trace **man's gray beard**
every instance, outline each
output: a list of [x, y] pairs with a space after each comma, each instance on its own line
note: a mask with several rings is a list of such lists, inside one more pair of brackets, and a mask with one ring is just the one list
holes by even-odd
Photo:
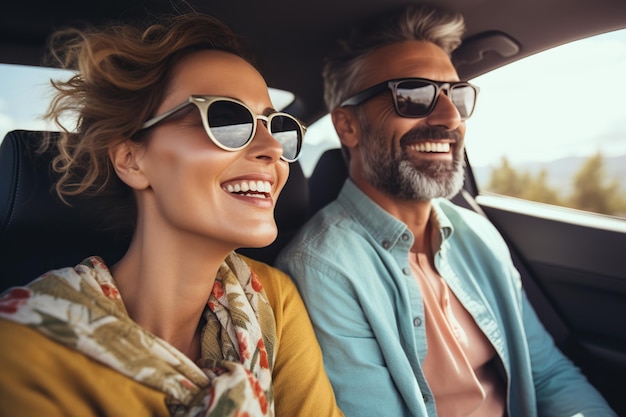
[[416, 201], [428, 201], [437, 197], [449, 198], [453, 197], [463, 186], [464, 177], [463, 164], [456, 159], [452, 163], [448, 162], [434, 162], [425, 170], [415, 167], [410, 161], [406, 160], [401, 161], [398, 167], [398, 172], [397, 179], [399, 191], [396, 197], [403, 200]]
[[403, 154], [401, 149], [397, 150], [398, 155], [391, 155], [394, 149], [384, 148], [385, 141], [379, 133], [366, 129], [362, 131], [368, 136], [362, 142], [363, 174], [366, 180], [379, 190], [400, 200], [407, 201], [428, 201], [437, 197], [451, 198], [462, 188], [464, 179], [464, 161], [462, 155], [462, 149], [454, 149], [453, 162], [443, 161], [423, 161], [416, 164]]

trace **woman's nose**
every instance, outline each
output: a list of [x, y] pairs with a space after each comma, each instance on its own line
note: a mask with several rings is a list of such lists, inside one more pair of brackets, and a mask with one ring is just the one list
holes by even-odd
[[272, 136], [267, 126], [267, 121], [260, 119], [257, 122], [257, 129], [251, 143], [248, 148], [251, 156], [255, 158], [266, 159], [270, 161], [279, 160], [283, 153], [283, 148], [280, 142]]

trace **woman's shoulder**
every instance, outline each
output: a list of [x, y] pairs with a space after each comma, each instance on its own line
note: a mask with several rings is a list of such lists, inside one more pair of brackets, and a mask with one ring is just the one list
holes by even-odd
[[285, 314], [300, 314], [304, 307], [296, 286], [290, 277], [286, 273], [275, 267], [263, 262], [239, 255], [246, 262], [261, 283], [266, 296], [278, 320], [279, 311]]
[[0, 318], [0, 331], [3, 341], [0, 345], [0, 368], [2, 372], [0, 376], [0, 415], [50, 415], [51, 410], [56, 415], [69, 415], [71, 409], [74, 415], [94, 416], [103, 410], [107, 410], [112, 415], [123, 412], [124, 407], [133, 411], [133, 415], [167, 415], [163, 394], [139, 383], [87, 357], [81, 353], [56, 342], [38, 331], [22, 324]]
[[[0, 344], [0, 361], [7, 362], [3, 365], [11, 364], [11, 368], [38, 369], [43, 372], [46, 365], [56, 366], [61, 362], [67, 361], [71, 362], [78, 357], [83, 356], [78, 352], [68, 348], [54, 341], [49, 337], [37, 330], [27, 325], [4, 318], [0, 318], [0, 333], [3, 337], [3, 343]], [[4, 371], [8, 370], [3, 367]]]
[[279, 269], [264, 262], [260, 261], [241, 255], [240, 256], [257, 276], [263, 285], [266, 292], [282, 292], [295, 290], [295, 285], [289, 276]]

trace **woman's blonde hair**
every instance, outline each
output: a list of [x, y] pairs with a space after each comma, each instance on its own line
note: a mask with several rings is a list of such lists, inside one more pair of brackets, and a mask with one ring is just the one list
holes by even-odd
[[[140, 141], [144, 135], [140, 130], [143, 123], [153, 115], [168, 89], [173, 68], [184, 56], [199, 50], [220, 50], [232, 53], [248, 60], [238, 37], [224, 23], [213, 17], [197, 13], [158, 18], [142, 28], [127, 24], [111, 25], [103, 28], [69, 29], [56, 32], [50, 39], [52, 56], [63, 68], [75, 70], [76, 74], [66, 81], [51, 81], [56, 93], [45, 116], [53, 121], [62, 129], [58, 139], [49, 134], [42, 147], [56, 146], [57, 152], [51, 167], [58, 177], [55, 186], [56, 192], [63, 201], [68, 203], [68, 198], [80, 195], [106, 197], [99, 200], [98, 208], [110, 215], [108, 222], [125, 225], [133, 225], [136, 217], [136, 209], [131, 190], [116, 176], [108, 154], [111, 145], [122, 140]], [[75, 126], [67, 127], [62, 120], [75, 120]]]

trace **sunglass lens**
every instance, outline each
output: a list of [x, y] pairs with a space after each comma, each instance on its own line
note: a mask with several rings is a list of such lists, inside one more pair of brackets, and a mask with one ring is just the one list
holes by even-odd
[[436, 87], [429, 83], [421, 81], [405, 81], [397, 84], [396, 96], [398, 111], [402, 116], [413, 117], [419, 117], [427, 114], [430, 110], [436, 95]]
[[474, 107], [476, 100], [476, 91], [473, 87], [466, 85], [459, 86], [455, 86], [452, 90], [450, 94], [452, 100], [454, 104], [459, 112], [460, 116], [464, 119], [469, 117], [473, 113]]
[[209, 106], [207, 117], [209, 127], [212, 134], [217, 141], [226, 148], [233, 150], [239, 149], [248, 143], [252, 136], [255, 121], [252, 114], [243, 106], [235, 102], [224, 100], [219, 100], [214, 102]]
[[275, 114], [271, 119], [269, 129], [273, 137], [282, 145], [283, 151], [283, 158], [289, 161], [294, 161], [298, 157], [302, 145], [303, 133], [298, 122], [293, 117], [283, 114]]

